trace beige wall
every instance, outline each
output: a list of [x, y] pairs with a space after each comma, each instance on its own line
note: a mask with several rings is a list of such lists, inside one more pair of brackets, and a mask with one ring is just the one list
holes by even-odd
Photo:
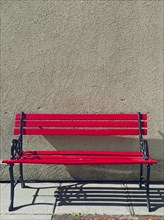
[[[44, 113], [96, 113], [145, 112], [149, 113], [149, 133], [148, 138], [150, 145], [150, 152], [160, 163], [152, 169], [152, 180], [162, 180], [163, 142], [164, 133], [163, 122], [163, 94], [162, 41], [163, 1], [146, 1], [88, 0], [27, 0], [1, 0], [1, 51], [1, 114], [1, 158], [8, 158], [10, 153], [10, 142], [13, 137], [13, 130], [14, 114], [22, 111]], [[138, 179], [138, 173], [137, 166], [84, 166], [80, 167], [58, 166], [25, 166], [26, 173], [25, 178], [30, 179], [85, 179], [89, 178], [102, 179]], [[24, 141], [25, 149], [77, 149], [122, 149], [128, 150], [132, 148], [137, 151], [138, 140], [129, 138], [97, 137], [33, 137]], [[3, 179], [9, 179], [7, 170], [3, 174]]]

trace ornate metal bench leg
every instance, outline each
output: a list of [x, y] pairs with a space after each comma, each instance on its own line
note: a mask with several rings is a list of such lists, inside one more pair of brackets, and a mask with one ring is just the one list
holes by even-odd
[[23, 164], [20, 164], [19, 167], [20, 177], [19, 178], [21, 182], [21, 187], [24, 188], [25, 188], [25, 183], [23, 177]]
[[14, 183], [15, 185], [14, 177], [13, 168], [14, 164], [10, 164], [9, 167], [9, 171], [11, 184], [10, 188], [11, 186], [10, 191], [10, 202], [9, 211], [12, 211], [13, 210], [14, 196]]
[[140, 164], [140, 181], [139, 185], [140, 189], [142, 188], [143, 178], [143, 164]]
[[151, 211], [150, 202], [149, 190], [150, 176], [150, 165], [147, 165], [147, 175], [146, 186], [147, 200], [147, 206], [149, 213]]

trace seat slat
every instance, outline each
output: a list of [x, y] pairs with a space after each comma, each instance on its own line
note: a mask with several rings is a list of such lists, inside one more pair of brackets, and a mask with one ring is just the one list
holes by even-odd
[[142, 155], [142, 153], [140, 152], [121, 152], [115, 151], [117, 152], [111, 151], [112, 152], [108, 151], [85, 151], [81, 150], [83, 151], [77, 150], [56, 150], [54, 151], [50, 150], [46, 151], [42, 150], [40, 151], [25, 151], [23, 152], [23, 156], [30, 155], [34, 155], [32, 156], [37, 155], [91, 155], [95, 156], [93, 155], [108, 156], [106, 155], [111, 156], [130, 156], [141, 157]]
[[[28, 113], [24, 115], [24, 119], [27, 120], [138, 120], [138, 114], [28, 114]], [[141, 120], [147, 120], [147, 114], [141, 114]], [[16, 120], [19, 120], [20, 118], [20, 114], [16, 114]]]
[[66, 160], [64, 159], [73, 160], [88, 160], [92, 161], [90, 160], [105, 159], [103, 160], [107, 159], [110, 160], [119, 159], [124, 160], [124, 159], [128, 161], [129, 160], [143, 159], [142, 156], [138, 157], [134, 156], [120, 155], [119, 154], [119, 158], [114, 155], [100, 155], [102, 156], [98, 155], [50, 155], [52, 156], [48, 155], [25, 155], [27, 156], [23, 156], [19, 159], [29, 159], [33, 160], [38, 159], [50, 160], [54, 161], [59, 159], [60, 160]]
[[43, 158], [38, 156], [34, 157], [33, 156], [31, 157], [21, 158], [17, 160], [16, 159], [12, 160], [13, 159], [7, 160], [3, 160], [3, 163], [21, 163], [40, 164], [53, 164], [72, 165], [76, 165], [103, 164], [155, 164], [158, 162], [156, 161], [151, 159], [147, 160], [145, 160], [142, 158], [133, 158], [127, 157], [123, 158], [113, 157], [105, 157], [107, 158], [101, 157], [94, 157], [94, 159], [91, 155], [91, 157], [76, 157], [76, 158], [61, 156], [63, 157], [58, 157], [50, 158], [52, 157]]
[[[139, 135], [139, 129], [100, 129], [102, 130], [98, 129], [46, 129], [40, 128], [42, 129], [23, 129], [23, 134], [26, 135], [93, 135], [97, 136], [118, 135]], [[19, 129], [14, 129], [14, 135], [18, 135], [19, 133]], [[143, 129], [142, 132], [143, 135], [145, 135], [147, 134], [147, 130], [145, 129]]]
[[[24, 121], [23, 124], [24, 127], [130, 127], [135, 128], [133, 127], [138, 127], [138, 122], [119, 121], [83, 121], [47, 121], [34, 121], [28, 120], [30, 121]], [[20, 125], [20, 121], [16, 120], [15, 123], [15, 127], [19, 127]], [[141, 125], [143, 127], [147, 127], [147, 122], [142, 122]]]

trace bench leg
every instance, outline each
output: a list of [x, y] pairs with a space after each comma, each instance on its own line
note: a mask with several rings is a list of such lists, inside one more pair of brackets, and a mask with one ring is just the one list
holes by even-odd
[[24, 188], [25, 188], [25, 184], [23, 176], [23, 164], [19, 164], [19, 169], [20, 175], [19, 179], [21, 182], [21, 187]]
[[143, 164], [140, 164], [140, 181], [139, 186], [141, 190], [142, 187], [142, 183], [144, 182], [143, 173]]
[[13, 170], [14, 164], [9, 164], [9, 168], [10, 180], [11, 181], [10, 184], [11, 184], [10, 187], [10, 200], [9, 211], [12, 211], [13, 210], [14, 196], [14, 186], [15, 188], [14, 174]]
[[147, 175], [146, 186], [147, 200], [147, 206], [149, 213], [151, 211], [150, 204], [150, 200], [149, 191], [150, 177], [150, 166], [148, 163], [147, 168]]

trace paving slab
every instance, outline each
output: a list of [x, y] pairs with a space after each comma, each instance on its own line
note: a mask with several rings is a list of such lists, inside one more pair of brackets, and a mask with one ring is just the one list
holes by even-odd
[[163, 198], [164, 190], [163, 185], [151, 185], [150, 190], [151, 212], [148, 212], [147, 207], [146, 196], [146, 192], [145, 188], [139, 189], [139, 184], [87, 184], [83, 185], [74, 183], [76, 184], [62, 184], [60, 190], [59, 196], [57, 200], [57, 205], [55, 211], [55, 215], [69, 214], [74, 215], [98, 214], [115, 215], [135, 216], [137, 215], [160, 216], [164, 217], [164, 207]]
[[56, 200], [54, 193], [56, 190], [59, 184], [49, 183], [36, 183], [38, 184], [27, 183], [28, 184], [25, 184], [29, 187], [22, 189], [20, 185], [21, 184], [17, 184], [15, 188], [15, 197], [14, 204], [15, 210], [11, 212], [8, 212], [9, 200], [10, 184], [1, 184], [1, 219], [7, 220], [8, 219], [23, 219], [21, 220], [28, 219], [51, 219], [51, 217], [53, 213], [54, 207]]
[[78, 184], [74, 183], [76, 184], [62, 184], [60, 190], [55, 211], [55, 215], [68, 214], [82, 215], [85, 214], [108, 214], [127, 215], [131, 215], [131, 212], [125, 188], [122, 184], [83, 184]]
[[137, 184], [125, 184], [125, 188], [127, 189], [127, 194], [128, 192], [130, 202], [133, 207], [134, 215], [149, 215], [164, 216], [164, 185], [160, 184], [156, 185], [152, 184], [150, 186], [150, 196], [151, 212], [148, 212], [147, 208], [146, 195], [146, 189], [143, 187], [141, 190], [139, 189]]
[[52, 215], [51, 214], [49, 215], [42, 215], [36, 214], [38, 215], [30, 214], [27, 215], [23, 214], [12, 214], [6, 215], [8, 214], [3, 214], [0, 216], [1, 218], [1, 220], [50, 220], [52, 219]]

